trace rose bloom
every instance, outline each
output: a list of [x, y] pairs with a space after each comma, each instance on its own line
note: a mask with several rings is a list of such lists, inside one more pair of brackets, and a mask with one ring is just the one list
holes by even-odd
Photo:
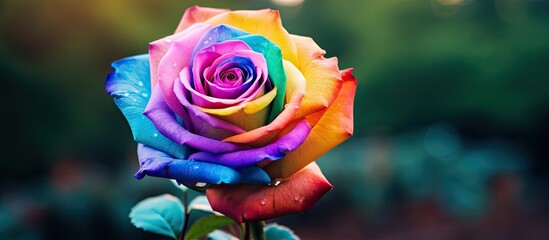
[[332, 188], [314, 161], [320, 156], [351, 136], [353, 132], [353, 102], [357, 83], [350, 69], [339, 71], [337, 58], [323, 58], [325, 52], [310, 38], [289, 34], [282, 26], [278, 11], [267, 9], [255, 11], [232, 11], [224, 9], [203, 8], [195, 6], [186, 10], [174, 34], [150, 43], [149, 54], [128, 57], [113, 63], [114, 72], [109, 75], [106, 82], [106, 89], [129, 122], [134, 138], [138, 143], [139, 170], [135, 175], [139, 180], [146, 175], [174, 179], [180, 183], [196, 188], [202, 186], [213, 209], [241, 222], [263, 220], [295, 212], [303, 212]]

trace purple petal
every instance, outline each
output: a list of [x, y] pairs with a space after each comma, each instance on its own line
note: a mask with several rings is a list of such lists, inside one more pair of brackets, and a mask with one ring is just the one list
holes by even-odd
[[[177, 79], [174, 86], [174, 92], [182, 105], [185, 109], [188, 117], [187, 123], [193, 126], [193, 133], [210, 138], [220, 140], [233, 135], [239, 134], [246, 131], [230, 123], [226, 122], [222, 120], [209, 115], [201, 111], [188, 102], [185, 96], [185, 89], [181, 81]], [[188, 72], [183, 70], [182, 76], [188, 76]], [[185, 75], [183, 72], [187, 72]]]
[[173, 43], [175, 39], [178, 39], [184, 36], [192, 33], [196, 30], [202, 27], [207, 26], [207, 24], [201, 23], [197, 23], [184, 30], [173, 35], [167, 36], [163, 38], [150, 43], [149, 46], [150, 64], [151, 82], [151, 86], [155, 86], [157, 82], [158, 78], [158, 66], [161, 59], [165, 54]]
[[189, 66], [193, 49], [205, 32], [206, 32], [213, 27], [210, 25], [207, 25], [194, 29], [187, 34], [178, 39], [174, 39], [172, 44], [160, 61], [158, 67], [158, 82], [166, 103], [172, 111], [183, 117], [184, 113], [178, 99], [173, 91], [174, 81], [178, 78], [179, 74], [184, 68]]
[[[181, 145], [185, 144], [186, 145], [200, 151], [206, 151], [215, 153], [219, 153], [237, 151], [246, 149], [250, 149], [247, 146], [238, 144], [229, 143], [194, 134], [190, 132], [178, 123], [176, 116], [172, 110], [167, 105], [158, 86], [153, 89], [153, 90], [150, 100], [144, 113], [153, 123], [160, 133], [175, 142]], [[211, 131], [216, 131], [220, 129], [215, 126], [211, 126], [207, 129]], [[186, 124], [190, 123], [190, 119], [187, 123]], [[185, 113], [184, 116], [188, 116]]]
[[260, 148], [217, 154], [209, 152], [198, 152], [190, 155], [189, 158], [198, 161], [214, 163], [234, 168], [237, 168], [256, 165], [258, 163], [262, 162], [267, 159], [270, 160], [276, 160], [284, 157], [287, 151], [293, 151], [303, 143], [311, 131], [311, 127], [305, 119], [299, 121], [291, 131], [273, 143]]
[[[180, 74], [180, 78], [184, 86], [189, 93], [193, 104], [205, 108], [223, 108], [235, 106], [244, 102], [250, 101], [260, 96], [259, 90], [263, 90], [264, 82], [268, 81], [268, 72], [265, 58], [260, 54], [251, 50], [247, 44], [238, 40], [229, 40], [212, 45], [199, 51], [193, 60], [192, 77], [186, 76], [184, 70]], [[233, 76], [229, 80], [227, 76]], [[261, 91], [261, 95], [265, 92], [266, 91]]]

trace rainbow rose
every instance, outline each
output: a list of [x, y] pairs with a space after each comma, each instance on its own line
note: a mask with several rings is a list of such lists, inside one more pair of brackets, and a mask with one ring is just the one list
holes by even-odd
[[340, 71], [336, 58], [323, 58], [325, 52], [310, 38], [289, 34], [282, 26], [278, 11], [269, 9], [254, 11], [234, 11], [194, 6], [186, 10], [174, 34], [150, 43], [148, 54], [125, 58], [113, 63], [114, 72], [109, 75], [106, 82], [106, 89], [129, 122], [134, 138], [138, 143], [139, 170], [135, 175], [139, 180], [146, 175], [173, 179], [188, 186], [205, 186], [208, 199], [214, 209], [240, 222], [262, 220], [295, 212], [305, 211], [332, 187], [314, 162], [320, 156], [353, 135], [353, 104], [356, 82], [351, 69]]

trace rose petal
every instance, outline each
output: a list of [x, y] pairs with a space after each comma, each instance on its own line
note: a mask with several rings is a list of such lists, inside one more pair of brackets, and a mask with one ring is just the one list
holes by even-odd
[[179, 73], [186, 67], [188, 67], [191, 60], [191, 55], [195, 45], [200, 39], [205, 32], [211, 28], [211, 26], [207, 25], [192, 31], [178, 39], [174, 39], [173, 43], [159, 62], [158, 71], [158, 84], [161, 90], [167, 105], [176, 113], [183, 118], [185, 113], [181, 109], [179, 101], [173, 91], [175, 80], [179, 77]]
[[277, 135], [279, 131], [286, 127], [293, 119], [299, 107], [305, 91], [305, 79], [299, 70], [290, 62], [284, 60], [283, 62], [287, 80], [286, 99], [287, 103], [284, 110], [270, 123], [268, 125], [224, 139], [224, 141], [238, 143], [245, 143], [254, 146], [259, 146], [269, 142]]
[[283, 108], [286, 88], [286, 78], [283, 66], [282, 65], [282, 54], [280, 48], [275, 44], [262, 36], [249, 34], [233, 27], [225, 25], [219, 25], [206, 32], [193, 51], [193, 56], [200, 51], [209, 48], [214, 44], [223, 41], [240, 40], [244, 42], [255, 51], [262, 54], [266, 60], [267, 64], [268, 72], [269, 77], [274, 85], [278, 87], [277, 95], [273, 101], [268, 121], [269, 122], [276, 118]]
[[326, 109], [335, 99], [340, 90], [342, 83], [341, 75], [339, 71], [337, 57], [327, 59], [323, 57], [325, 53], [311, 38], [293, 35], [291, 35], [292, 39], [296, 45], [297, 49], [298, 57], [300, 61], [300, 70], [307, 80], [306, 91], [305, 96], [302, 102], [299, 110], [295, 117], [297, 119], [301, 118], [315, 112]]
[[184, 30], [193, 24], [203, 22], [219, 14], [230, 11], [229, 9], [220, 9], [194, 6], [189, 8], [185, 11], [179, 24], [175, 32], [177, 33]]
[[266, 173], [259, 167], [251, 167], [240, 169], [235, 169], [215, 164], [189, 160], [175, 159], [163, 152], [142, 144], [138, 144], [138, 154], [140, 165], [140, 169], [135, 175], [136, 179], [141, 179], [146, 175], [174, 179], [180, 182], [186, 182], [195, 183], [199, 182], [213, 184], [219, 184], [223, 183], [230, 184], [244, 183], [257, 184], [267, 183], [271, 180]]
[[268, 107], [275, 97], [277, 92], [277, 88], [276, 87], [268, 93], [252, 101], [248, 102], [232, 107], [225, 108], [221, 109], [213, 109], [203, 108], [196, 106], [200, 111], [207, 113], [218, 116], [218, 118], [231, 123], [247, 131], [250, 131], [259, 127], [265, 125], [270, 110]]
[[279, 47], [262, 36], [258, 35], [244, 35], [246, 36], [237, 37], [236, 39], [243, 41], [251, 47], [255, 51], [261, 53], [265, 57], [269, 74], [269, 78], [278, 89], [277, 94], [271, 105], [271, 109], [268, 121], [270, 123], [276, 118], [283, 109], [284, 102], [286, 91], [286, 75], [284, 70], [281, 52]]
[[161, 39], [154, 41], [149, 44], [150, 65], [151, 77], [151, 86], [156, 86], [158, 79], [158, 66], [161, 59], [169, 49], [175, 39], [178, 39], [186, 35], [192, 34], [195, 30], [199, 30], [200, 28], [208, 26], [207, 24], [196, 24], [182, 32], [177, 33], [173, 35], [167, 36]]
[[[144, 114], [152, 121], [160, 133], [175, 142], [181, 145], [185, 144], [186, 145], [200, 151], [206, 151], [214, 153], [232, 152], [250, 148], [246, 146], [220, 141], [192, 133], [186, 129], [179, 123], [177, 118], [173, 111], [169, 108], [163, 98], [162, 93], [157, 85], [152, 94]], [[224, 130], [223, 126], [211, 125], [204, 130], [214, 132]], [[188, 118], [200, 118], [200, 111], [194, 112], [190, 111]], [[185, 125], [191, 123], [191, 120], [184, 120]]]
[[[225, 42], [213, 45], [206, 49], [206, 52], [209, 53], [209, 48], [215, 48], [212, 51], [219, 53], [219, 57], [213, 61], [204, 57], [210, 55], [204, 55], [204, 51], [199, 52], [195, 59], [195, 64], [193, 68], [194, 79], [192, 81], [188, 74], [188, 70], [181, 71], [180, 77], [185, 88], [190, 94], [193, 104], [205, 108], [217, 109], [235, 106], [252, 100], [264, 94], [265, 85], [268, 80], [267, 76], [268, 72], [265, 60], [262, 55], [252, 51], [243, 41], [225, 41]], [[215, 69], [213, 78], [220, 74], [220, 70], [226, 65], [252, 68], [255, 75], [246, 80], [246, 85], [250, 80], [252, 82], [249, 88], [241, 90], [241, 95], [234, 98], [228, 98], [216, 96], [215, 89], [210, 87], [216, 84], [211, 83], [212, 79], [202, 79], [199, 74], [205, 71], [205, 65], [211, 63], [210, 69]], [[229, 53], [222, 51], [216, 52], [227, 47], [224, 45], [241, 46]], [[208, 83], [201, 88], [203, 81]]]
[[297, 66], [299, 64], [295, 46], [288, 33], [282, 25], [282, 24], [278, 10], [264, 9], [263, 10], [249, 11], [234, 11], [222, 13], [215, 16], [204, 22], [214, 25], [227, 24], [252, 34], [262, 35], [280, 47], [282, 51], [283, 58], [293, 63]]
[[292, 151], [299, 147], [307, 137], [311, 129], [310, 126], [306, 120], [302, 120], [295, 126], [291, 132], [277, 140], [275, 142], [264, 147], [219, 154], [215, 154], [208, 152], [198, 152], [190, 155], [189, 158], [197, 161], [210, 162], [234, 168], [238, 168], [242, 167], [251, 166], [264, 161], [265, 160], [271, 160], [271, 161], [279, 159], [285, 156], [287, 151]]
[[[183, 85], [182, 81], [176, 81], [176, 85], [174, 87], [174, 91], [181, 103], [188, 113], [189, 119], [185, 123], [190, 123], [193, 127], [193, 132], [200, 135], [215, 139], [223, 139], [223, 138], [244, 132], [244, 130], [237, 126], [223, 120], [223, 118], [218, 118], [210, 115], [205, 111], [201, 111], [201, 109], [197, 107], [190, 104], [187, 100], [183, 89], [186, 89]], [[181, 76], [184, 78], [188, 78], [188, 71], [183, 71]], [[260, 94], [264, 94], [261, 91]]]
[[297, 149], [287, 154], [285, 158], [267, 165], [265, 169], [272, 178], [282, 178], [290, 176], [318, 158], [322, 155], [348, 138], [353, 134], [353, 103], [357, 82], [350, 69], [342, 71], [343, 85], [336, 99], [326, 111], [312, 130], [305, 142]]
[[116, 61], [111, 66], [116, 70], [108, 75], [106, 82], [106, 89], [107, 93], [114, 97], [114, 101], [126, 118], [130, 126], [135, 141], [152, 146], [165, 152], [174, 157], [182, 158], [188, 155], [188, 149], [184, 146], [180, 145], [161, 135], [150, 120], [146, 117], [143, 114], [151, 93], [149, 69], [149, 56], [146, 54], [126, 58]]
[[279, 181], [269, 185], [220, 185], [210, 186], [206, 191], [206, 195], [213, 210], [220, 212], [238, 222], [253, 221], [261, 221], [293, 213], [302, 212], [307, 210], [327, 192], [332, 189], [332, 185], [326, 180], [317, 164], [313, 162], [299, 172], [288, 178]]

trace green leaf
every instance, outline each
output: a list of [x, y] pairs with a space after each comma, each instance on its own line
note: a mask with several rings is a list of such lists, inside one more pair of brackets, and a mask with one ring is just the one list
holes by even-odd
[[233, 219], [223, 216], [209, 216], [200, 219], [195, 222], [191, 227], [187, 233], [184, 239], [187, 240], [193, 240], [198, 239], [217, 229], [229, 224], [234, 223]]
[[238, 238], [224, 231], [220, 230], [215, 230], [209, 234], [208, 235], [208, 240], [239, 240]]
[[184, 184], [179, 184], [177, 181], [172, 179], [171, 182], [178, 188], [184, 192], [185, 192], [188, 190], [188, 186], [187, 188]]
[[218, 215], [222, 215], [221, 213], [214, 211], [208, 201], [207, 197], [203, 195], [202, 195], [195, 197], [190, 203], [188, 206], [188, 211], [198, 210], [203, 211], [208, 213], [212, 213]]
[[297, 240], [301, 239], [299, 237], [295, 235], [293, 231], [287, 227], [286, 227], [275, 223], [267, 225], [264, 229], [265, 235], [265, 240]]
[[132, 223], [138, 228], [154, 233], [171, 237], [175, 239], [182, 229], [184, 218], [184, 207], [180, 200], [173, 196], [168, 194], [162, 195], [145, 199], [140, 202], [133, 207], [129, 215]]

